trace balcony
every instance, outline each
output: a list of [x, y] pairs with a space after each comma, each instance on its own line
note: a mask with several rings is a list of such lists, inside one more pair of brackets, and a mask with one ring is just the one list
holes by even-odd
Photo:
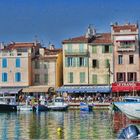
[[66, 50], [65, 51], [65, 56], [87, 56], [88, 55], [88, 51], [86, 50], [81, 51], [77, 50], [70, 51]]
[[136, 49], [136, 48], [135, 44], [125, 44], [121, 45], [118, 45], [117, 47], [117, 51], [135, 51]]
[[0, 57], [18, 57], [16, 56], [28, 57], [29, 53], [28, 55], [28, 52], [24, 52], [10, 51], [1, 51], [0, 53]]

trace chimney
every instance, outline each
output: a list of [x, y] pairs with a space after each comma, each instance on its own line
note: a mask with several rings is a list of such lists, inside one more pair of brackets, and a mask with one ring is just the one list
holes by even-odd
[[44, 56], [44, 48], [39, 48], [39, 54], [42, 56]]
[[4, 49], [4, 42], [0, 42], [0, 50]]
[[54, 45], [50, 43], [49, 45], [49, 49], [52, 50], [56, 49], [55, 48], [55, 46]]

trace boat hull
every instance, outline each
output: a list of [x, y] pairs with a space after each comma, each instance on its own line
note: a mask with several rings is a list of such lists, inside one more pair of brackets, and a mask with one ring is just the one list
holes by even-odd
[[92, 111], [92, 105], [91, 105], [81, 102], [80, 105], [80, 111]]
[[48, 106], [49, 110], [56, 111], [66, 111], [68, 108], [68, 106]]
[[6, 111], [4, 112], [11, 111], [17, 111], [17, 105], [13, 105], [5, 104], [0, 104], [0, 111]]
[[20, 108], [19, 106], [19, 111], [32, 111], [34, 109], [30, 106], [21, 106]]
[[48, 111], [48, 107], [44, 105], [35, 105], [37, 106], [33, 106], [33, 111]]
[[136, 120], [140, 119], [140, 102], [115, 102], [114, 105], [121, 111], [130, 119], [132, 120]]

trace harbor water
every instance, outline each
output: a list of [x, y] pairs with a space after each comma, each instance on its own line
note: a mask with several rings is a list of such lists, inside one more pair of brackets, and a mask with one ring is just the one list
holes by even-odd
[[128, 120], [126, 116], [119, 112], [113, 114], [113, 115], [107, 110], [100, 110], [89, 112], [81, 112], [78, 110], [70, 110], [66, 112], [55, 112], [51, 111], [45, 112], [18, 112], [4, 113], [0, 113], [0, 139], [5, 139], [3, 140], [10, 139], [25, 139], [23, 140], [30, 139], [64, 139], [68, 140], [75, 139], [114, 139], [117, 137], [117, 133], [124, 127], [131, 123], [136, 123], [136, 125], [139, 125], [138, 122], [130, 122], [130, 120]]

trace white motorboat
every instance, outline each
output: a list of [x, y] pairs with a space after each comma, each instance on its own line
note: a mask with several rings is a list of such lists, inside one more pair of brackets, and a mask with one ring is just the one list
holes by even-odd
[[15, 96], [1, 96], [0, 99], [0, 111], [17, 111], [17, 107], [16, 98]]
[[52, 105], [48, 105], [48, 109], [50, 110], [59, 111], [64, 111], [68, 109], [68, 104], [64, 102], [64, 101], [63, 97], [56, 97], [53, 102]]
[[130, 119], [132, 120], [136, 120], [140, 119], [140, 97], [125, 97], [123, 101], [121, 102], [114, 102], [113, 104], [122, 112]]
[[28, 105], [28, 101], [26, 99], [26, 104], [21, 106], [18, 106], [18, 110], [21, 111], [32, 111], [33, 109], [34, 108], [30, 105]]

